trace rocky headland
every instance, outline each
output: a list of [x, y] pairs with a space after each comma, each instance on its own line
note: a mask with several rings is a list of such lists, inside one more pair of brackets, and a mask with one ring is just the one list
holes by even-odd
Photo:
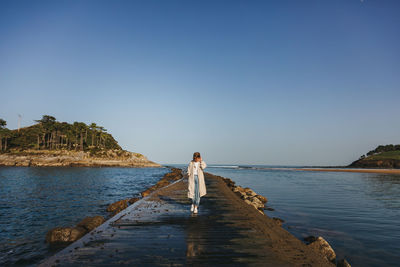
[[76, 121], [72, 123], [57, 121], [55, 117], [48, 115], [43, 115], [42, 119], [34, 121], [37, 122], [30, 126], [12, 130], [6, 128], [7, 122], [0, 118], [0, 166], [49, 166], [58, 167], [71, 166], [106, 167], [110, 166], [123, 167], [160, 167], [161, 165], [151, 161], [141, 154], [127, 151], [122, 148], [111, 134], [103, 127], [95, 123], [87, 124]]
[[357, 160], [351, 163], [348, 167], [355, 168], [375, 168], [396, 169], [400, 169], [400, 145], [381, 145], [376, 148], [363, 155]]
[[39, 167], [43, 166], [60, 167], [81, 167], [85, 166], [90, 167], [161, 167], [161, 165], [149, 160], [142, 154], [116, 149], [110, 149], [97, 152], [94, 154], [89, 151], [52, 150], [27, 150], [4, 153], [0, 153], [0, 166], [30, 166]]

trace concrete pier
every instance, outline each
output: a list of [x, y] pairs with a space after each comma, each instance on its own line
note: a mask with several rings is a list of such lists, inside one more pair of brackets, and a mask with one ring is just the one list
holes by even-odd
[[187, 197], [187, 178], [183, 178], [154, 192], [125, 209], [80, 239], [41, 263], [40, 266], [117, 266], [121, 265], [138, 266], [216, 266], [220, 265], [261, 266], [334, 266], [326, 257], [315, 251], [289, 233], [270, 218], [256, 210], [234, 194], [220, 177], [205, 172], [205, 178], [208, 194], [201, 198], [198, 214], [191, 214], [190, 209], [190, 201]]

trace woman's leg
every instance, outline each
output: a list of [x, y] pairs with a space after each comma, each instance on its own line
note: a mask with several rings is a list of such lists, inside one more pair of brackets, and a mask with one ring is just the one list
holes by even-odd
[[195, 185], [195, 191], [194, 204], [197, 206], [199, 206], [200, 199], [199, 186], [199, 182], [198, 175], [194, 175]]

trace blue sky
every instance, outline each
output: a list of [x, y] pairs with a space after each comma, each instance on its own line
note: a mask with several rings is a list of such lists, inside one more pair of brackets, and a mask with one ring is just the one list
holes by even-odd
[[336, 165], [347, 164], [379, 144], [400, 143], [400, 15], [400, 1], [371, 0], [315, 1], [0, 1], [0, 117], [8, 121], [9, 129], [17, 128], [17, 114], [22, 114], [22, 126], [30, 125], [44, 114], [54, 115], [59, 121], [95, 122], [105, 127], [125, 149], [142, 153], [159, 163], [187, 163], [194, 151], [200, 151], [208, 163], [245, 164]]

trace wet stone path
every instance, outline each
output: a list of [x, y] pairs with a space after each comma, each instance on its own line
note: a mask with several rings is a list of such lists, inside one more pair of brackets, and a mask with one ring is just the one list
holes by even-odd
[[285, 231], [272, 220], [245, 203], [231, 191], [219, 177], [205, 173], [205, 178], [207, 190], [207, 194], [201, 198], [198, 215], [190, 212], [190, 201], [187, 197], [187, 179], [183, 178], [168, 186], [156, 191], [125, 209], [103, 224], [53, 256], [42, 262], [40, 266], [116, 266], [120, 265], [137, 266], [205, 266], [227, 265], [234, 266], [291, 266], [295, 265], [312, 266], [330, 266], [323, 259], [304, 253], [304, 244]]

